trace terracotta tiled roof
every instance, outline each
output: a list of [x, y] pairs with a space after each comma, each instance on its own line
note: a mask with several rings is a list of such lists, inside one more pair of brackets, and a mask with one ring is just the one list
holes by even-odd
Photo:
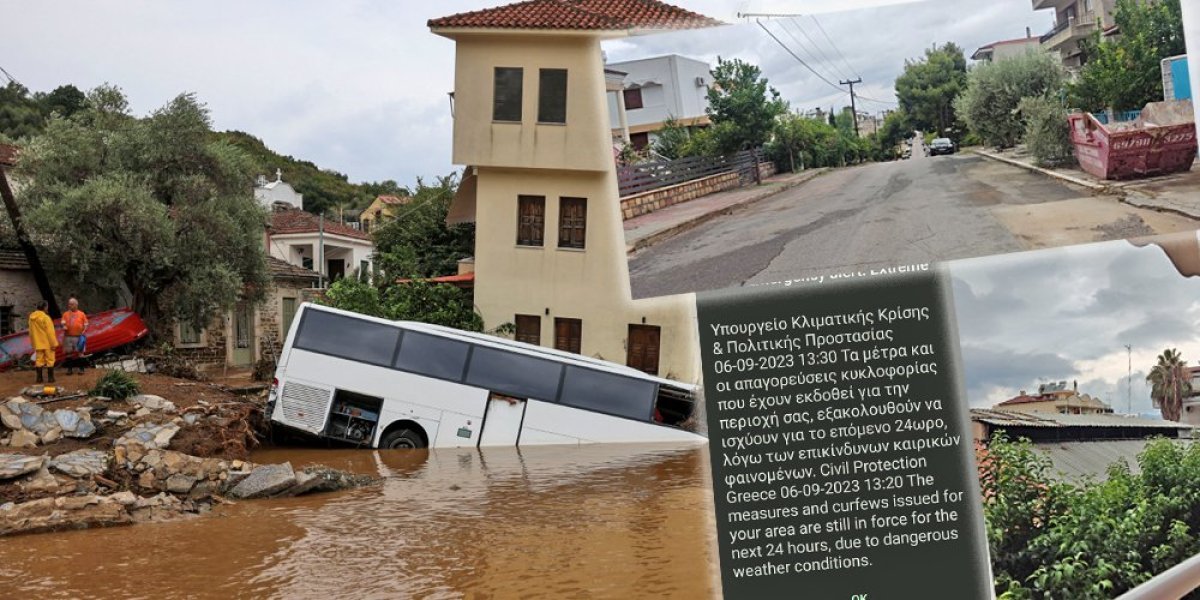
[[1004, 406], [1022, 404], [1049, 401], [1054, 399], [1050, 397], [1023, 395], [1019, 395], [1015, 397], [997, 404], [996, 406]]
[[18, 148], [16, 146], [5, 144], [0, 144], [0, 166], [14, 166], [18, 152]]
[[[299, 209], [281, 209], [272, 212], [270, 229], [272, 234], [316, 233], [320, 230], [320, 224], [317, 216]], [[324, 229], [326, 233], [370, 241], [370, 235], [327, 219], [324, 224]]]
[[408, 196], [400, 197], [392, 195], [382, 195], [377, 197], [378, 200], [387, 205], [402, 205], [410, 203], [412, 199]]
[[683, 29], [721, 25], [719, 21], [676, 6], [655, 0], [529, 0], [499, 7], [462, 13], [430, 20], [427, 25], [432, 28], [492, 28], [525, 29], [600, 30], [651, 29]]
[[321, 276], [315, 271], [305, 268], [301, 266], [293, 265], [277, 258], [268, 256], [267, 261], [268, 270], [271, 277], [276, 278], [303, 278], [316, 279]]

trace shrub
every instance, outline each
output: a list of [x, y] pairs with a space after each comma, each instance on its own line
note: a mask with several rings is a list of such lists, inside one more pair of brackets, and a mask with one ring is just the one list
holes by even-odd
[[1039, 166], [1057, 166], [1074, 162], [1073, 145], [1070, 138], [1070, 127], [1066, 117], [1066, 112], [1056, 100], [1044, 96], [1024, 98], [1018, 106], [1025, 124], [1024, 138], [1027, 147]]
[[1060, 91], [1065, 81], [1065, 72], [1059, 60], [1047, 53], [1038, 51], [992, 63], [982, 64], [969, 71], [967, 88], [955, 101], [955, 110], [967, 126], [987, 144], [1003, 148], [1014, 146], [1021, 140], [1025, 130], [1024, 123], [1017, 116], [1021, 100], [1028, 97], [1038, 97]]
[[95, 386], [91, 391], [91, 395], [106, 397], [115, 400], [125, 400], [139, 393], [140, 387], [136, 379], [131, 375], [124, 371], [113, 369], [105, 373], [97, 382]]

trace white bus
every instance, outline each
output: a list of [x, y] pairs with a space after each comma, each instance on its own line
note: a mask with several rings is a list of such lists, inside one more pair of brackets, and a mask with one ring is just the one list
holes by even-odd
[[312, 435], [379, 448], [403, 448], [569, 444], [600, 442], [703, 442], [706, 438], [683, 428], [695, 409], [695, 386], [655, 377], [625, 366], [529, 344], [423, 323], [389, 321], [305, 302], [296, 315], [281, 353], [267, 408], [272, 422]]

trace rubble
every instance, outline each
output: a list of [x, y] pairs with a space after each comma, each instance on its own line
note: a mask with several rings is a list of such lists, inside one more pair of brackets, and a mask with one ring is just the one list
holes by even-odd
[[92, 421], [91, 412], [87, 408], [75, 409], [44, 410], [41, 405], [19, 397], [14, 397], [0, 404], [0, 420], [12, 433], [8, 439], [8, 446], [20, 448], [31, 448], [41, 444], [53, 443], [63, 437], [85, 439], [95, 435], [97, 429]]
[[[0, 536], [171, 519], [206, 511], [226, 497], [240, 499], [293, 496], [371, 484], [377, 478], [354, 475], [324, 467], [294, 469], [290, 463], [257, 465], [246, 461], [250, 449], [258, 444], [264, 422], [261, 398], [238, 398], [217, 403], [198, 399], [177, 404], [159, 395], [142, 394], [123, 401], [77, 396], [46, 397], [33, 395], [39, 388], [24, 396], [0, 399], [0, 445], [8, 446], [0, 455]], [[50, 409], [43, 405], [62, 402], [64, 408]]]

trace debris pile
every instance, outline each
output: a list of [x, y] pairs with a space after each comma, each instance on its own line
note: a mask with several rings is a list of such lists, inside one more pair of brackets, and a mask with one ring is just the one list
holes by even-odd
[[0, 404], [0, 422], [10, 431], [6, 437], [0, 437], [2, 445], [20, 448], [33, 448], [41, 444], [53, 443], [63, 437], [86, 439], [95, 434], [97, 430], [93, 423], [90, 411], [86, 409], [69, 409], [47, 410], [37, 403], [29, 401], [22, 397], [14, 397]]
[[295, 470], [290, 463], [257, 465], [244, 460], [256, 444], [264, 422], [261, 398], [239, 398], [217, 403], [197, 400], [179, 405], [158, 395], [142, 394], [122, 402], [96, 397], [79, 398], [70, 408], [48, 409], [43, 404], [64, 400], [14, 397], [0, 403], [0, 531], [0, 535], [136, 523], [203, 513], [226, 498], [247, 499], [290, 496], [367, 485], [376, 480], [322, 467]]

